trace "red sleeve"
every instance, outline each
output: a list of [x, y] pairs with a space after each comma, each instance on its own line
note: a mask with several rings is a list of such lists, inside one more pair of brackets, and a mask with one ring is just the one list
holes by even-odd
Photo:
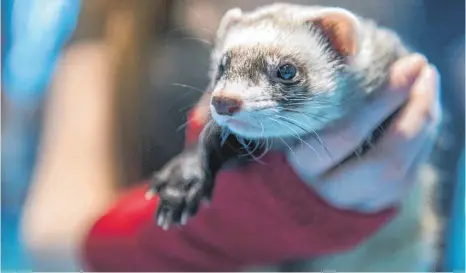
[[377, 214], [370, 215], [338, 210], [328, 204], [302, 182], [287, 163], [284, 155], [271, 153], [262, 160], [267, 164], [253, 163], [235, 170], [224, 171], [218, 174], [214, 196], [210, 206], [202, 208], [197, 216], [190, 219], [186, 226], [165, 231], [156, 226], [153, 217], [157, 200], [147, 201], [144, 198], [145, 187], [137, 188], [116, 203], [114, 207], [93, 226], [85, 242], [84, 255], [88, 269], [96, 271], [236, 271], [245, 266], [275, 264], [279, 262], [332, 253], [353, 247], [372, 234], [392, 217], [395, 211], [391, 209]]

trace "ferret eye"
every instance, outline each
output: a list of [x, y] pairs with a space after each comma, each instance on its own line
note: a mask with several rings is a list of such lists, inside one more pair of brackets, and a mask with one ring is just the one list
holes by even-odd
[[280, 66], [277, 71], [277, 77], [283, 80], [289, 80], [293, 79], [296, 75], [297, 71], [296, 67], [290, 64], [286, 64], [281, 66]]

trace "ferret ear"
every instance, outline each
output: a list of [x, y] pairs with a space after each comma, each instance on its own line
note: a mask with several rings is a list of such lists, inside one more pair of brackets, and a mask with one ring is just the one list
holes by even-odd
[[228, 30], [236, 23], [240, 20], [243, 14], [242, 10], [239, 8], [233, 8], [229, 10], [228, 10], [223, 16], [220, 22], [217, 32], [217, 39], [221, 40], [222, 39], [223, 39]]
[[321, 29], [323, 33], [329, 40], [334, 49], [341, 55], [345, 57], [351, 57], [356, 55], [359, 49], [359, 42], [360, 26], [358, 18], [350, 12], [344, 9], [338, 8], [324, 8], [314, 15], [313, 18], [308, 21], [314, 26], [316, 26]]

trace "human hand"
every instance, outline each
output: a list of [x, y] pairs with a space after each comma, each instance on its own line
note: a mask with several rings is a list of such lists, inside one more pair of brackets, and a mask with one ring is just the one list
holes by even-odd
[[[434, 139], [441, 117], [441, 109], [439, 99], [439, 76], [436, 69], [421, 55], [415, 54], [399, 60], [393, 65], [388, 86], [377, 99], [371, 102], [361, 111], [345, 120], [319, 132], [320, 141], [316, 140], [314, 136], [304, 140], [310, 145], [302, 143], [298, 145], [287, 155], [289, 163], [302, 179], [309, 182], [322, 198], [334, 206], [343, 209], [350, 209], [368, 213], [376, 212], [397, 204], [404, 197], [418, 167], [427, 157], [434, 143]], [[407, 104], [395, 118], [382, 137], [369, 151], [360, 157], [352, 159], [338, 166], [337, 165], [360, 145], [378, 125], [407, 100]]]

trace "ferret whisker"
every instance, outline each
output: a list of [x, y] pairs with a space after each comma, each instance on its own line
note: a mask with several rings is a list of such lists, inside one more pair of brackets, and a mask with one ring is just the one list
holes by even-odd
[[[295, 138], [299, 140], [299, 141], [307, 146], [312, 150], [314, 151], [314, 153], [319, 157], [317, 158], [321, 158], [320, 154], [308, 143], [302, 139], [296, 131], [290, 126], [286, 123], [278, 120], [277, 119], [269, 118], [269, 119], [285, 126], [289, 128], [294, 134]], [[291, 125], [295, 125], [295, 126], [297, 125], [293, 124]]]
[[300, 114], [308, 116], [308, 117], [313, 119], [322, 123], [325, 123], [333, 121], [333, 119], [320, 115], [309, 113], [304, 112], [300, 111], [295, 111], [296, 113], [300, 113]]
[[185, 106], [184, 106], [179, 109], [178, 108], [178, 112], [182, 112], [192, 108], [196, 106], [196, 105], [200, 105], [196, 102], [192, 103], [190, 103]]
[[[263, 152], [257, 157], [256, 158], [260, 159], [264, 157], [268, 152], [271, 148], [272, 146], [272, 142], [271, 140], [267, 139], [265, 139], [266, 145], [266, 146]], [[259, 161], [260, 163], [265, 164], [263, 161]], [[270, 145], [269, 142], [269, 140], [270, 141]]]
[[264, 164], [264, 162], [259, 159], [263, 156], [261, 155], [260, 157], [256, 157], [250, 150], [247, 144], [245, 143], [244, 138], [240, 137], [241, 136], [236, 135], [236, 137], [238, 141], [244, 148], [247, 154], [239, 155], [238, 155], [239, 157], [250, 156], [253, 160], [262, 164]]
[[[204, 94], [204, 92], [202, 89], [192, 86], [186, 84], [178, 83], [173, 83], [170, 85], [185, 88], [191, 91], [196, 91], [197, 93]], [[176, 97], [177, 102], [175, 102], [173, 106], [169, 109], [171, 110], [174, 107], [186, 97], [192, 94], [193, 93], [187, 92], [185, 92]], [[178, 112], [180, 112], [184, 111], [189, 108], [197, 104], [199, 104], [199, 102], [197, 100], [193, 102], [178, 109]]]
[[261, 122], [260, 121], [261, 129], [261, 135], [260, 137], [261, 139], [263, 135], [265, 130], [264, 127], [263, 123]]
[[298, 165], [301, 165], [299, 159], [296, 154], [286, 141], [283, 138], [279, 137], [278, 137], [288, 148], [290, 151], [294, 156], [297, 160], [298, 161]]
[[[294, 103], [284, 104], [284, 106], [288, 107], [292, 107], [303, 106], [310, 105], [311, 102], [304, 102], [302, 103]], [[320, 105], [312, 103], [312, 108], [315, 109], [324, 109], [332, 107], [334, 107], [334, 105]]]
[[171, 33], [177, 32], [185, 30], [186, 31], [190, 31], [192, 29], [202, 30], [203, 31], [211, 35], [212, 35], [216, 34], [211, 30], [207, 28], [199, 27], [195, 27], [179, 26], [181, 27], [176, 27], [168, 30], [167, 32], [168, 34]]
[[[310, 134], [311, 133], [307, 128], [306, 129], [307, 125], [291, 118], [290, 118], [283, 116], [279, 115], [277, 115], [275, 116], [281, 119], [284, 119], [289, 122], [293, 125], [294, 125], [298, 127], [302, 130]], [[299, 126], [298, 124], [299, 123], [303, 126]]]
[[185, 84], [179, 83], [172, 83], [171, 85], [185, 88], [189, 90], [196, 91], [202, 94], [206, 93], [204, 92], [206, 91], [197, 87]]
[[169, 108], [169, 112], [170, 111], [174, 110], [172, 109], [178, 106], [178, 104], [183, 103], [184, 107], [183, 105], [179, 110], [178, 108], [178, 112], [181, 112], [198, 104], [198, 102], [196, 101], [192, 102], [192, 100], [186, 105], [184, 105], [184, 102], [186, 102], [186, 97], [192, 93], [187, 92], [175, 97], [175, 101], [173, 102]]
[[[254, 141], [255, 144], [253, 150], [252, 148], [251, 154], [254, 154], [257, 150], [259, 146], [260, 142], [258, 141]], [[250, 146], [253, 141], [251, 139], [248, 143], [248, 147]]]
[[282, 111], [286, 111], [296, 113], [298, 113], [309, 117], [320, 122], [327, 122], [332, 121], [332, 119], [323, 117], [324, 116], [318, 116], [315, 114], [305, 112], [295, 109], [288, 108], [282, 107], [281, 109]]
[[[308, 131], [304, 128], [303, 128], [300, 126], [290, 121], [286, 121], [285, 119], [285, 122], [289, 122], [288, 123], [297, 127], [308, 133], [311, 137], [313, 137], [312, 133]], [[320, 155], [315, 149], [315, 148], [311, 147], [313, 146], [303, 140], [301, 139], [303, 138], [299, 137], [299, 140], [305, 144], [313, 150], [318, 156], [320, 159]]]
[[208, 127], [209, 131], [206, 138], [209, 139], [211, 136], [214, 130], [214, 126], [211, 125], [214, 124], [214, 120], [209, 120], [206, 124], [205, 126]]
[[[256, 141], [256, 146], [253, 151], [254, 152], [258, 149], [262, 149], [267, 142], [268, 141], [267, 137], [264, 141], [263, 138], [262, 138], [265, 131], [265, 129], [262, 121], [258, 120], [258, 121], [261, 126], [261, 134], [259, 138], [262, 141]], [[266, 145], [265, 153], [268, 152], [267, 146]]]
[[187, 120], [187, 121], [179, 126], [176, 130], [176, 132], [178, 132], [183, 129], [187, 127], [192, 121], [193, 120]]
[[268, 150], [272, 149], [273, 145], [273, 139], [270, 139], [270, 143], [268, 140], [267, 143], [269, 145]]
[[359, 152], [360, 148], [359, 147], [353, 150], [353, 154], [356, 155], [357, 159], [360, 160], [361, 158], [361, 153]]
[[341, 104], [336, 103], [329, 101], [314, 99], [303, 99], [301, 100], [296, 100], [283, 103], [285, 105], [300, 105], [312, 104], [313, 106], [317, 105], [320, 106], [324, 105], [322, 106], [330, 107], [341, 106]]
[[287, 105], [293, 106], [294, 105], [308, 105], [312, 103], [313, 106], [323, 106], [327, 108], [331, 107], [342, 106], [342, 104], [336, 103], [329, 101], [314, 99], [306, 99], [308, 100], [302, 99], [304, 100], [297, 100], [288, 102], [282, 104]]
[[[239, 143], [243, 146], [247, 153], [243, 155], [239, 155], [240, 157], [249, 156], [253, 158], [253, 160], [259, 162], [259, 163], [264, 164], [264, 162], [260, 160], [266, 153], [270, 150], [271, 146], [269, 148], [268, 141], [267, 137], [264, 141], [262, 138], [262, 133], [260, 139], [255, 141], [251, 139], [247, 144], [241, 136], [236, 135], [236, 137]], [[263, 149], [262, 148], [265, 144], [265, 148], [263, 152], [258, 156], [257, 157], [254, 153], [259, 149]], [[263, 123], [259, 120], [253, 116], [251, 116], [252, 118], [256, 120], [260, 123], [262, 128], [264, 128]], [[250, 146], [252, 142], [256, 142], [255, 143], [254, 148], [250, 151]]]
[[304, 95], [300, 96], [302, 95], [296, 95], [292, 98], [285, 99], [288, 101], [293, 102], [299, 101], [297, 102], [306, 101], [318, 101], [318, 97], [311, 97]]
[[261, 150], [265, 145], [265, 150], [269, 151], [268, 150], [272, 147], [268, 147], [269, 145], [269, 139], [267, 138], [266, 137], [264, 141], [263, 139], [261, 146], [260, 147]]
[[[315, 130], [307, 126], [306, 125], [306, 124], [291, 118], [283, 116], [277, 116], [280, 118], [285, 119], [291, 122], [293, 122], [293, 126], [294, 125], [305, 131], [309, 133], [309, 135], [315, 139], [317, 141], [318, 141], [321, 146], [326, 152], [329, 157], [332, 157], [330, 152], [326, 146], [324, 144], [322, 140]], [[309, 117], [303, 114], [303, 115], [310, 123]], [[301, 124], [303, 127], [300, 126], [299, 127], [297, 123]]]
[[314, 114], [308, 114], [308, 116], [318, 121], [323, 123], [333, 121], [333, 120], [327, 117], [322, 116], [318, 116]]
[[331, 153], [330, 152], [330, 151], [326, 145], [325, 146], [321, 138], [317, 132], [315, 130], [311, 129], [313, 133], [314, 134], [310, 136], [315, 136], [315, 138], [319, 143], [325, 151], [329, 157], [333, 159], [333, 157]]
[[222, 128], [221, 137], [221, 141], [220, 145], [223, 146], [231, 133], [229, 129], [227, 128]]
[[259, 141], [255, 141], [255, 145], [253, 151], [252, 150], [253, 154], [256, 150], [260, 149], [260, 146], [261, 142]]
[[215, 46], [214, 45], [212, 42], [205, 39], [200, 38], [196, 37], [182, 37], [178, 39], [183, 40], [192, 40], [200, 42], [202, 44], [207, 45], [211, 48]]
[[238, 135], [234, 135], [236, 136], [236, 138], [246, 152], [246, 154], [240, 155], [238, 156], [243, 157], [250, 155], [249, 156], [251, 155], [248, 147], [244, 140], [244, 138]]

